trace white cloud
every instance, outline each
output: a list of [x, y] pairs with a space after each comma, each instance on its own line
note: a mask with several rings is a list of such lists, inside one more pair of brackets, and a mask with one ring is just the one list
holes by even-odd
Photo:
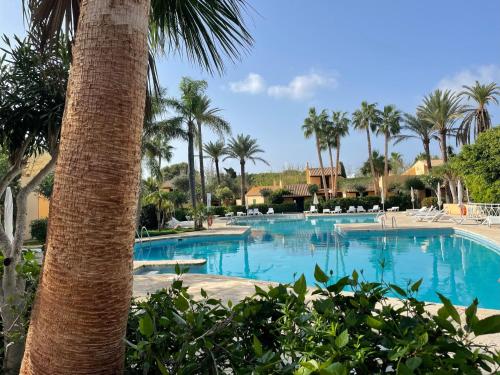
[[486, 65], [480, 66], [474, 69], [465, 69], [459, 72], [454, 75], [443, 78], [437, 85], [439, 89], [448, 89], [454, 91], [462, 91], [462, 85], [473, 85], [477, 81], [483, 83], [500, 82], [500, 66], [495, 65], [491, 65]]
[[235, 82], [230, 82], [229, 85], [231, 91], [238, 93], [245, 93], [256, 94], [264, 91], [266, 85], [264, 80], [260, 74], [254, 73], [249, 73], [247, 77], [243, 80]]
[[318, 89], [323, 88], [336, 88], [338, 85], [337, 77], [325, 75], [313, 72], [306, 75], [300, 75], [295, 77], [286, 85], [275, 85], [268, 87], [267, 91], [268, 95], [276, 97], [284, 97], [299, 100], [313, 97]]

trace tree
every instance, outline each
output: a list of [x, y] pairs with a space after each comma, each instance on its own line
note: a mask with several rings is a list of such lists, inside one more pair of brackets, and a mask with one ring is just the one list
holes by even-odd
[[224, 160], [229, 159], [235, 159], [239, 161], [241, 173], [241, 196], [242, 204], [245, 204], [246, 183], [245, 178], [245, 165], [248, 160], [252, 161], [254, 164], [258, 161], [262, 162], [267, 165], [269, 165], [269, 163], [261, 157], [255, 156], [264, 152], [259, 146], [256, 139], [251, 138], [249, 135], [238, 134], [235, 138], [233, 137], [229, 140]]
[[355, 111], [352, 116], [352, 121], [355, 129], [363, 131], [366, 131], [367, 139], [368, 155], [368, 159], [372, 177], [374, 178], [374, 183], [375, 194], [378, 194], [378, 182], [375, 178], [376, 174], [375, 171], [374, 162], [372, 158], [373, 153], [372, 152], [370, 130], [374, 132], [381, 120], [380, 112], [377, 108], [377, 103], [372, 103], [370, 104], [364, 100], [361, 104], [361, 108]]
[[347, 178], [347, 176], [344, 164], [343, 162], [340, 162], [340, 176], [341, 176], [345, 178]]
[[209, 142], [204, 145], [204, 150], [207, 155], [212, 159], [215, 165], [217, 180], [217, 182], [220, 186], [221, 182], [221, 179], [219, 167], [219, 162], [222, 157], [225, 153], [225, 146], [224, 141], [220, 140], [216, 142]]
[[477, 202], [490, 203], [496, 203], [500, 202], [500, 128], [496, 127], [479, 134], [474, 144], [464, 146], [461, 151], [451, 162], [453, 169], [457, 171], [464, 180], [472, 199]]
[[314, 184], [312, 184], [308, 186], [308, 190], [311, 195], [313, 195], [318, 192], [319, 188], [318, 185]]
[[225, 135], [230, 134], [231, 130], [229, 123], [219, 116], [220, 108], [211, 107], [211, 100], [205, 95], [199, 98], [196, 102], [194, 117], [197, 125], [197, 139], [198, 143], [200, 174], [202, 198], [204, 204], [207, 204], [206, 198], [205, 175], [203, 161], [204, 160], [203, 151], [202, 125], [209, 127], [213, 131], [221, 138]]
[[143, 140], [143, 144], [144, 152], [146, 158], [147, 164], [150, 170], [150, 174], [161, 183], [163, 182], [162, 167], [162, 162], [163, 158], [167, 163], [172, 159], [173, 155], [173, 151], [174, 147], [169, 144], [165, 138], [158, 134], [154, 136], [147, 139]]
[[267, 203], [273, 192], [271, 189], [265, 188], [260, 190], [260, 193], [264, 199], [264, 203], [265, 202]]
[[145, 205], [150, 204], [155, 206], [157, 218], [158, 226], [158, 230], [164, 228], [165, 219], [172, 211], [174, 207], [173, 203], [169, 199], [169, 193], [161, 190], [161, 185], [158, 180], [150, 178], [149, 185], [150, 183], [153, 187], [152, 191], [145, 195], [143, 199]]
[[397, 135], [400, 131], [401, 112], [397, 110], [395, 106], [391, 105], [386, 105], [380, 115], [381, 115], [380, 121], [376, 130], [377, 134], [382, 134], [384, 137], [384, 171], [383, 186], [384, 192], [387, 192], [387, 182], [389, 170], [389, 162], [388, 147], [390, 139]]
[[[383, 175], [384, 171], [385, 164], [385, 160], [384, 156], [380, 154], [377, 150], [373, 150], [372, 153], [371, 158], [364, 162], [360, 170], [364, 176], [370, 176], [374, 177], [374, 180], [378, 182], [379, 178]], [[374, 176], [371, 174], [372, 164], [375, 175]]]
[[132, 290], [132, 255], [136, 210], [139, 188], [140, 150], [146, 94], [148, 58], [148, 21], [151, 21], [149, 40], [160, 47], [165, 44], [172, 51], [184, 54], [210, 71], [224, 69], [223, 55], [238, 58], [240, 49], [252, 44], [242, 20], [241, 8], [245, 0], [218, 1], [167, 1], [125, 0], [117, 2], [60, 0], [52, 2], [40, 1], [34, 17], [48, 27], [47, 32], [60, 30], [65, 21], [73, 32], [78, 27], [72, 49], [72, 64], [52, 200], [48, 239], [43, 271], [33, 311], [21, 374], [52, 374], [78, 371], [82, 373], [123, 373], [124, 352], [123, 343]]
[[41, 195], [47, 199], [50, 199], [53, 189], [54, 173], [50, 173], [46, 175], [46, 176], [40, 183], [37, 189], [37, 192]]
[[395, 138], [394, 144], [397, 144], [408, 139], [420, 139], [423, 145], [425, 158], [429, 172], [432, 168], [430, 149], [430, 143], [432, 139], [438, 139], [437, 132], [434, 127], [432, 122], [430, 122], [424, 119], [418, 112], [416, 116], [409, 114], [404, 114], [404, 122], [401, 128], [401, 132], [408, 132], [405, 134], [398, 134]]
[[322, 147], [321, 142], [323, 136], [323, 132], [326, 127], [328, 123], [328, 116], [326, 110], [322, 110], [320, 114], [318, 115], [315, 108], [311, 107], [309, 110], [309, 115], [304, 121], [302, 128], [305, 138], [307, 139], [313, 136], [315, 137], [316, 147], [318, 159], [321, 171], [321, 175], [323, 188], [325, 193], [325, 198], [328, 198], [328, 187], [326, 183], [326, 178], [325, 178], [323, 162], [321, 151]]
[[394, 174], [399, 174], [403, 171], [404, 167], [404, 162], [403, 158], [401, 154], [397, 152], [393, 152], [391, 153], [390, 162], [390, 167]]
[[500, 88], [497, 84], [493, 82], [489, 84], [482, 84], [476, 81], [474, 86], [463, 86], [463, 91], [459, 93], [459, 97], [464, 97], [470, 101], [474, 102], [475, 106], [470, 105], [464, 106], [464, 118], [457, 130], [457, 144], [470, 144], [471, 136], [472, 132], [474, 139], [481, 133], [488, 130], [492, 127], [490, 115], [488, 111], [487, 106], [492, 103], [499, 104], [498, 96], [500, 95]]
[[[349, 127], [350, 121], [347, 116], [347, 112], [337, 111], [338, 112], [333, 112], [332, 117], [331, 125], [327, 127], [327, 137], [331, 140], [329, 144], [330, 162], [332, 159], [331, 150], [331, 146], [336, 147], [336, 161], [335, 174], [333, 178], [333, 196], [336, 197], [337, 195], [337, 178], [341, 170], [340, 165], [340, 154], [341, 138], [347, 136], [349, 132]], [[345, 176], [345, 170], [344, 172], [344, 178]], [[333, 165], [332, 170], [333, 172]]]
[[45, 153], [51, 157], [45, 166], [30, 178], [28, 182], [14, 190], [15, 209], [16, 207], [14, 235], [12, 242], [0, 224], [0, 248], [4, 258], [0, 294], [1, 311], [3, 328], [4, 352], [3, 374], [18, 374], [24, 348], [25, 326], [24, 317], [27, 311], [24, 276], [18, 271], [22, 266], [22, 248], [27, 225], [27, 202], [29, 194], [53, 171], [59, 147], [59, 137], [64, 106], [69, 64], [67, 51], [57, 40], [46, 43], [43, 48], [38, 30], [34, 30], [30, 37], [24, 40], [14, 37], [14, 43], [5, 37], [5, 57], [0, 59], [0, 149], [8, 156], [0, 178], [0, 198], [8, 187], [13, 186], [30, 159]]
[[438, 89], [425, 97], [422, 104], [417, 109], [418, 114], [417, 115], [426, 121], [431, 123], [439, 138], [442, 157], [445, 164], [448, 160], [447, 145], [447, 137], [453, 134], [453, 128], [457, 119], [463, 114], [463, 108], [460, 102], [460, 98], [448, 90], [444, 91]]

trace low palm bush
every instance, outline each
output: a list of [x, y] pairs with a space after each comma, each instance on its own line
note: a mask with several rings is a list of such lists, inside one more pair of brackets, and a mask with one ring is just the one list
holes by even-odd
[[[440, 295], [443, 305], [434, 317], [425, 311], [425, 303], [416, 298], [422, 280], [409, 284], [403, 289], [395, 285], [362, 281], [357, 272], [334, 282], [316, 265], [315, 276], [317, 285], [310, 301], [305, 277], [301, 276], [295, 283], [276, 286], [265, 290], [256, 286], [254, 295], [234, 305], [229, 302], [226, 307], [220, 300], [209, 297], [205, 291], [201, 289], [201, 299], [193, 299], [180, 279], [173, 282], [171, 288], [153, 294], [146, 301], [134, 301], [129, 318], [127, 337], [127, 373], [132, 374], [327, 374], [382, 374], [388, 372], [398, 374], [471, 374], [492, 373], [499, 370], [500, 357], [489, 348], [474, 344], [472, 337], [500, 331], [500, 315], [480, 320], [476, 314], [478, 301], [474, 300], [462, 318], [449, 300]], [[390, 303], [386, 296], [391, 289], [403, 298], [398, 304]], [[348, 288], [352, 293], [341, 293]]]

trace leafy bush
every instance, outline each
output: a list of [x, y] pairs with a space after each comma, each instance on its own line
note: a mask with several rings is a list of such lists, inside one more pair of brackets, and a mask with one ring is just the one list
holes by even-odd
[[144, 205], [141, 207], [140, 222], [140, 227], [145, 227], [149, 229], [157, 229], [158, 227], [158, 223], [156, 211], [156, 207], [152, 204], [147, 204], [149, 205]]
[[422, 199], [421, 204], [422, 207], [430, 207], [432, 206], [437, 207], [438, 205], [437, 197], [426, 197]]
[[404, 185], [406, 189], [406, 190], [410, 191], [411, 189], [412, 188], [418, 190], [425, 190], [425, 184], [422, 180], [421, 178], [414, 176], [416, 177], [410, 177], [404, 181]]
[[[255, 285], [255, 295], [247, 298], [233, 306], [230, 302], [227, 307], [219, 300], [210, 298], [202, 288], [202, 299], [193, 299], [180, 279], [173, 282], [171, 288], [152, 294], [147, 301], [134, 301], [129, 316], [127, 336], [126, 370], [131, 374], [325, 374], [380, 374], [388, 372], [400, 374], [450, 374], [455, 373], [470, 374], [493, 373], [499, 369], [500, 358], [492, 349], [474, 344], [472, 337], [500, 331], [500, 314], [480, 320], [476, 315], [478, 301], [474, 300], [462, 318], [448, 299], [439, 294], [443, 305], [434, 317], [426, 312], [424, 303], [415, 298], [422, 280], [409, 284], [405, 290], [395, 285], [360, 281], [357, 271], [331, 284], [329, 277], [316, 265], [315, 276], [317, 284], [312, 301], [307, 302], [307, 283], [303, 275], [293, 284], [278, 285], [265, 290]], [[387, 301], [386, 294], [391, 290], [404, 298], [396, 305]], [[352, 290], [351, 294], [341, 293], [345, 288]]]
[[399, 210], [404, 210], [412, 208], [412, 204], [410, 195], [404, 194], [396, 194], [392, 196], [390, 196], [386, 199], [385, 206], [387, 208], [397, 206], [401, 209]]
[[[162, 229], [158, 230], [156, 229], [148, 230], [148, 234], [152, 237], [165, 235], [182, 233], [195, 231], [194, 230], [194, 228], [178, 228], [174, 229]], [[145, 233], [144, 236], [146, 235]]]
[[37, 240], [42, 244], [46, 242], [48, 220], [49, 219], [45, 218], [44, 219], [40, 219], [34, 220], [30, 223], [30, 231], [31, 237]]
[[279, 204], [283, 203], [284, 199], [284, 195], [288, 195], [291, 192], [285, 189], [279, 189], [274, 191], [270, 194], [270, 197], [271, 203], [275, 204]]
[[222, 206], [211, 206], [209, 209], [209, 213], [212, 215], [224, 216], [226, 212], [225, 208]]

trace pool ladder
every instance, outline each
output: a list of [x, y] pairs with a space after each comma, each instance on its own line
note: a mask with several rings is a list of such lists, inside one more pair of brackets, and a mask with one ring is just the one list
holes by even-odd
[[[386, 219], [386, 215], [384, 214], [382, 214], [377, 217], [377, 220], [381, 221], [380, 222], [383, 230], [384, 229], [387, 227]], [[393, 228], [397, 228], [396, 216], [392, 216], [391, 219], [391, 227]]]
[[146, 227], [144, 225], [139, 232], [136, 228], [136, 233], [139, 240], [139, 242], [141, 245], [141, 250], [142, 248], [144, 236], [143, 233], [145, 232], [149, 241], [148, 240], [149, 249], [151, 249], [151, 243], [150, 238], [151, 238], [149, 233]]

